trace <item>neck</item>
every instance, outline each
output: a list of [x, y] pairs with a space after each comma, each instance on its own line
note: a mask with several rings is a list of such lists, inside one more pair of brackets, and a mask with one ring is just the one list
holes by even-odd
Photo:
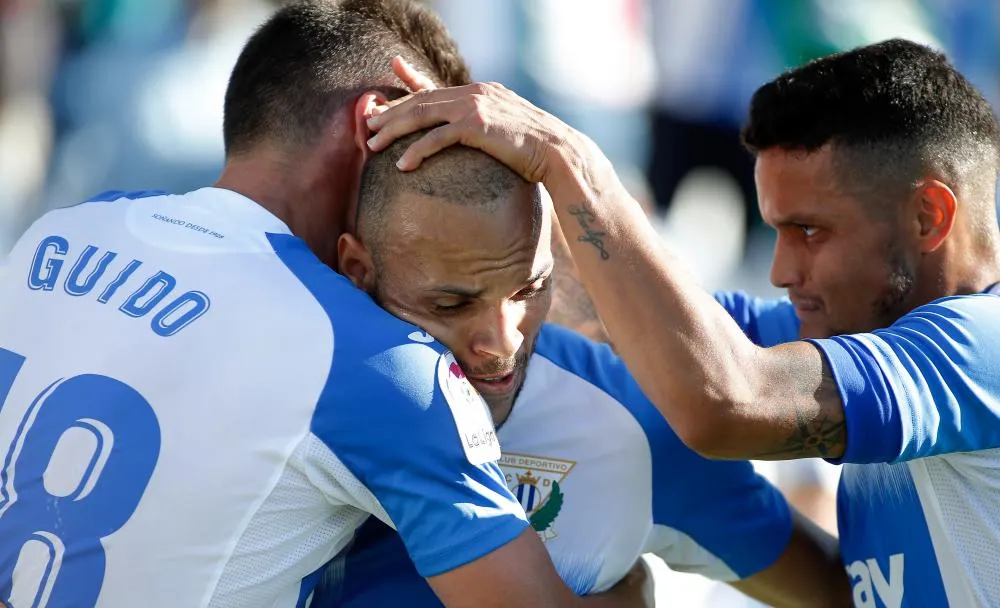
[[489, 403], [490, 412], [495, 426], [498, 429], [505, 423], [513, 408], [513, 401], [498, 405], [497, 404]]
[[347, 182], [348, 173], [316, 165], [321, 163], [305, 154], [290, 154], [270, 149], [254, 150], [246, 155], [228, 159], [221, 175], [214, 186], [234, 191], [259, 204], [285, 223], [293, 234], [302, 239], [321, 261], [336, 269], [337, 262], [337, 240], [346, 227], [345, 220], [353, 190]]
[[962, 271], [956, 274], [956, 279], [951, 287], [949, 295], [964, 295], [982, 292], [1000, 281], [1000, 252], [995, 250], [987, 256], [971, 260]]
[[919, 295], [919, 305], [944, 297], [981, 293], [1000, 281], [1000, 249], [994, 241], [988, 247], [964, 248], [960, 251], [943, 252], [940, 262], [936, 264], [922, 277], [921, 284], [927, 286]]

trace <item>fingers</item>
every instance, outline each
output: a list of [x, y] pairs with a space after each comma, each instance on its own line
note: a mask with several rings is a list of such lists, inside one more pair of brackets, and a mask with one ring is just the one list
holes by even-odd
[[449, 88], [416, 95], [403, 103], [389, 108], [377, 115], [373, 115], [368, 121], [368, 127], [376, 134], [367, 142], [372, 151], [379, 151], [390, 145], [394, 141], [409, 134], [444, 123], [455, 123], [469, 114], [471, 104], [469, 98], [447, 99], [455, 95]]
[[411, 91], [432, 90], [437, 88], [436, 84], [429, 78], [423, 74], [406, 61], [400, 56], [395, 56], [392, 61], [392, 67], [395, 74]]
[[434, 129], [409, 146], [397, 162], [397, 166], [400, 170], [409, 171], [417, 169], [423, 160], [448, 147], [462, 141], [463, 128], [457, 124], [447, 124]]
[[[475, 96], [488, 94], [488, 86], [477, 83], [458, 87], [452, 87], [440, 89], [420, 91], [403, 98], [387, 104], [391, 110], [369, 120], [368, 127], [377, 132], [388, 122], [396, 121], [399, 114], [407, 113], [413, 111], [413, 106], [420, 104], [432, 104], [452, 101], [462, 103], [466, 103]], [[428, 124], [421, 128], [432, 126], [434, 124]], [[423, 111], [418, 108], [417, 113]]]

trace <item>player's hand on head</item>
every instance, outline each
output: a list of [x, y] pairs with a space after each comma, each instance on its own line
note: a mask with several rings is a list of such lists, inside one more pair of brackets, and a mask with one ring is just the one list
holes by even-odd
[[415, 170], [424, 159], [449, 146], [459, 144], [479, 149], [498, 159], [530, 182], [544, 182], [555, 155], [562, 152], [567, 144], [581, 138], [574, 130], [497, 83], [478, 83], [459, 87], [423, 90], [396, 102], [369, 120], [369, 128], [377, 133], [368, 143], [373, 151], [382, 150], [399, 138], [414, 132], [439, 125], [409, 147], [397, 164], [403, 170]]

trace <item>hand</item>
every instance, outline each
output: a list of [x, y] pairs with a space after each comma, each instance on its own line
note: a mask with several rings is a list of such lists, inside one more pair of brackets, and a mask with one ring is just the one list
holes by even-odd
[[[397, 77], [412, 91], [416, 92], [420, 91], [437, 89], [437, 85], [428, 77], [417, 70], [400, 56], [393, 57], [392, 64], [393, 70]], [[389, 103], [394, 106], [406, 99], [409, 99], [413, 95], [409, 95]]]
[[[499, 84], [481, 83], [459, 87], [431, 90], [426, 86], [414, 94], [392, 102], [370, 119], [367, 126], [377, 133], [368, 142], [373, 151], [382, 150], [398, 138], [417, 131], [442, 124], [411, 145], [400, 159], [398, 165], [404, 171], [416, 169], [424, 159], [451, 145], [460, 144], [479, 149], [498, 159], [530, 182], [548, 183], [560, 169], [580, 166], [588, 150], [587, 139], [554, 117], [542, 111]], [[396, 73], [405, 83], [427, 81], [419, 73], [400, 62], [393, 62]], [[568, 177], [564, 171], [559, 177]]]

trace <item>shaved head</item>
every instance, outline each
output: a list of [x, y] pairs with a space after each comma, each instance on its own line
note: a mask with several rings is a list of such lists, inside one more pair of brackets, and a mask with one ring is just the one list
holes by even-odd
[[528, 361], [551, 301], [550, 278], [554, 263], [551, 251], [551, 214], [541, 201], [539, 186], [529, 183], [495, 159], [476, 149], [454, 145], [428, 158], [415, 171], [401, 172], [395, 163], [423, 132], [403, 139], [367, 160], [361, 180], [356, 231], [340, 238], [339, 270], [389, 312], [425, 330], [453, 353], [470, 381], [488, 403], [496, 422], [506, 418], [525, 379]]
[[515, 190], [533, 189], [533, 214], [536, 219], [541, 216], [541, 200], [537, 189], [496, 159], [478, 150], [459, 145], [449, 147], [424, 160], [418, 169], [408, 172], [400, 171], [395, 164], [410, 145], [428, 132], [422, 131], [395, 141], [390, 147], [372, 156], [365, 165], [360, 184], [356, 232], [377, 262], [384, 248], [384, 238], [393, 207], [401, 201], [415, 196], [451, 204], [477, 208], [487, 214], [494, 214], [506, 203]]

